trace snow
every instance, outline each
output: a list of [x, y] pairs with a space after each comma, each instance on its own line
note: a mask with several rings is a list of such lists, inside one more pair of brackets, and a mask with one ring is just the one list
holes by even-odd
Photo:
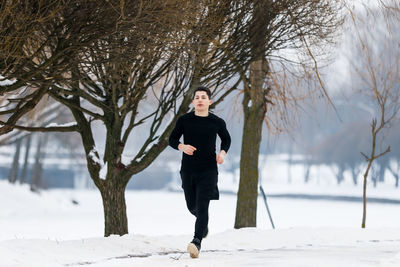
[[101, 168], [99, 174], [100, 179], [101, 179], [105, 180], [106, 178], [107, 173], [108, 169], [108, 162], [106, 162]]
[[46, 126], [46, 128], [51, 127], [64, 127], [77, 126], [77, 123], [75, 122], [70, 122], [68, 123], [61, 124], [55, 123], [51, 123]]
[[[101, 166], [103, 166], [104, 165], [101, 159], [97, 156], [99, 153], [98, 152], [96, 148], [97, 147], [93, 147], [91, 151], [90, 151], [88, 155], [93, 161], [95, 163]], [[96, 156], [96, 152], [97, 154]]]
[[126, 166], [128, 166], [131, 162], [134, 157], [135, 156], [133, 156], [130, 154], [122, 154], [121, 157], [121, 163], [122, 163]]
[[88, 156], [92, 159], [94, 163], [100, 165], [101, 169], [100, 168], [99, 175], [100, 179], [104, 179], [105, 181], [108, 168], [108, 164], [107, 161], [104, 165], [104, 162], [96, 155], [100, 155], [99, 154], [96, 148], [96, 147], [93, 147], [91, 151], [89, 152]]
[[0, 86], [7, 86], [12, 85], [17, 82], [17, 79], [10, 80], [8, 79], [4, 79], [6, 78], [0, 75]]
[[230, 230], [213, 236], [203, 241], [203, 247], [207, 247], [201, 252], [199, 259], [190, 259], [183, 249], [187, 242], [187, 236], [172, 236], [148, 237], [140, 235], [114, 236], [103, 238], [84, 239], [72, 241], [29, 240], [14, 240], [0, 243], [0, 249], [7, 255], [2, 263], [6, 266], [77, 266], [85, 265], [96, 266], [177, 266], [241, 266], [322, 266], [375, 266], [383, 262], [388, 266], [394, 266], [399, 263], [395, 246], [400, 242], [392, 239], [400, 237], [399, 233], [395, 229], [383, 231], [375, 230], [366, 231], [351, 229], [308, 229], [289, 229], [278, 231], [250, 229], [236, 230]]
[[[126, 191], [126, 197], [128, 217], [129, 235], [121, 236], [102, 237], [104, 224], [101, 197], [99, 191], [81, 190], [46, 190], [39, 195], [30, 192], [28, 186], [12, 185], [0, 180], [0, 249], [0, 267], [19, 266], [80, 266], [85, 265], [96, 266], [400, 266], [400, 216], [398, 205], [369, 203], [368, 207], [367, 220], [367, 229], [360, 229], [362, 207], [361, 203], [351, 202], [316, 201], [297, 199], [268, 198], [268, 203], [277, 229], [272, 231], [262, 198], [259, 198], [257, 228], [233, 230], [235, 212], [236, 196], [222, 193], [219, 201], [212, 201], [210, 207], [210, 235], [202, 242], [202, 250], [199, 259], [191, 259], [185, 251], [186, 247], [192, 236], [194, 217], [186, 210], [183, 192], [151, 191]], [[77, 201], [77, 205], [73, 204], [72, 200]]]

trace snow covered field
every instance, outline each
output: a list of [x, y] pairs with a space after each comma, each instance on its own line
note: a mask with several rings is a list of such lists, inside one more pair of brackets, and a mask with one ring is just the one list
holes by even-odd
[[[258, 216], [258, 228], [233, 230], [236, 201], [236, 196], [222, 194], [220, 201], [212, 201], [210, 209], [210, 235], [203, 242], [200, 258], [193, 260], [185, 252], [187, 243], [191, 240], [194, 219], [186, 210], [183, 194], [176, 192], [154, 191], [127, 191], [126, 196], [130, 234], [122, 237], [112, 236], [107, 238], [103, 237], [103, 214], [100, 194], [96, 191], [53, 190], [45, 191], [40, 195], [30, 193], [27, 186], [12, 186], [0, 180], [0, 266], [158, 266], [400, 266], [400, 205], [370, 203], [368, 207], [367, 220], [367, 229], [360, 229], [362, 209], [361, 203], [351, 202], [317, 201], [297, 199], [269, 198], [268, 201], [276, 228], [272, 231], [262, 198], [259, 199]], [[274, 193], [280, 192], [280, 187], [268, 189]], [[374, 194], [382, 196], [383, 192]]]

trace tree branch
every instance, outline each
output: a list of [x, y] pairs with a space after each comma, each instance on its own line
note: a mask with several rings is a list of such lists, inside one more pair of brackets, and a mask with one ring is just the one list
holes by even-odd
[[[71, 132], [78, 131], [78, 126], [76, 125], [68, 126], [48, 127], [30, 127], [17, 125], [13, 125], [13, 126], [15, 129], [27, 131], [32, 132]], [[2, 121], [0, 121], [0, 124], [3, 125], [7, 125], [7, 123]]]

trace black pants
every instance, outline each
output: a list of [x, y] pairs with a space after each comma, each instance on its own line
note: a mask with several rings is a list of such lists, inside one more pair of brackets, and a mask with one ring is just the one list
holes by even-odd
[[209, 215], [208, 214], [209, 204], [211, 199], [219, 199], [219, 194], [217, 186], [218, 176], [217, 171], [211, 170], [213, 171], [197, 172], [189, 172], [181, 171], [182, 187], [184, 191], [185, 198], [188, 210], [196, 217], [194, 237], [198, 238], [201, 240], [208, 226]]

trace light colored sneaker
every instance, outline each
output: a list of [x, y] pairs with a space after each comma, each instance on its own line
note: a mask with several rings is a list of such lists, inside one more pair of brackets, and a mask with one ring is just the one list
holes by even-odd
[[187, 250], [190, 254], [190, 257], [193, 258], [198, 258], [201, 247], [200, 242], [201, 242], [198, 238], [194, 238], [192, 242], [188, 244]]

